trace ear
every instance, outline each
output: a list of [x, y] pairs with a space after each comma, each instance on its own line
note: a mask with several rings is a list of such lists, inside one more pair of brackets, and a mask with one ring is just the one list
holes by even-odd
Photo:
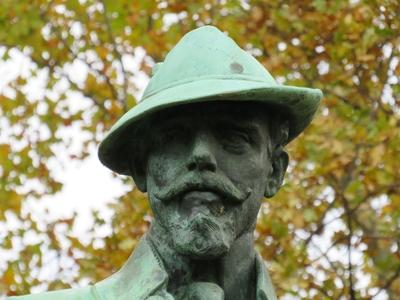
[[265, 192], [265, 197], [270, 198], [274, 196], [277, 192], [281, 186], [285, 175], [288, 164], [289, 159], [288, 155], [280, 145], [279, 147], [275, 149], [274, 153], [272, 156], [272, 171], [270, 175], [267, 180]]
[[131, 176], [139, 190], [144, 193], [147, 192], [146, 174], [146, 170], [145, 165], [143, 161], [139, 161], [139, 159], [133, 159], [130, 163], [130, 170]]

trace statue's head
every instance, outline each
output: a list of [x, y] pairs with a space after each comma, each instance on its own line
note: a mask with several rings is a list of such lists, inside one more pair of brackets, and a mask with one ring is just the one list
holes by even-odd
[[158, 65], [140, 103], [128, 112], [116, 123], [100, 146], [99, 157], [106, 166], [119, 173], [131, 175], [140, 190], [148, 193], [154, 216], [154, 223], [168, 238], [166, 239], [177, 252], [197, 258], [217, 257], [227, 252], [234, 241], [244, 234], [254, 230], [256, 219], [263, 197], [272, 197], [281, 186], [288, 162], [288, 157], [283, 147], [304, 130], [312, 119], [322, 95], [319, 90], [277, 85], [272, 76], [252, 57], [241, 49], [230, 39], [214, 27], [207, 26], [188, 33], [170, 53], [162, 65]]
[[135, 154], [134, 150], [131, 151], [130, 160], [131, 173], [138, 187], [143, 191], [147, 191], [154, 214], [154, 222], [163, 227], [163, 232], [168, 235], [173, 247], [180, 253], [197, 257], [215, 257], [227, 252], [234, 240], [243, 234], [254, 230], [257, 215], [263, 196], [272, 197], [281, 185], [288, 161], [288, 156], [283, 149], [288, 137], [288, 123], [283, 115], [267, 106], [257, 103], [214, 102], [210, 101], [167, 109], [155, 114], [138, 127], [140, 131], [132, 141], [132, 149], [142, 141], [143, 148]]

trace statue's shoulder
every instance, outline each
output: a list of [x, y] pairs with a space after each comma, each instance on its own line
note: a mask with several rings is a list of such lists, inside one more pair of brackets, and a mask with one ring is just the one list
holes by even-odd
[[96, 295], [96, 293], [92, 286], [87, 286], [89, 287], [61, 290], [29, 295], [12, 297], [6, 298], [6, 300], [100, 300]]
[[119, 271], [97, 283], [92, 286], [74, 289], [68, 289], [23, 296], [5, 298], [7, 300], [110, 300], [133, 299], [147, 299], [147, 297], [160, 293], [166, 288], [168, 278], [166, 272], [157, 260], [145, 236], [143, 237], [134, 252], [125, 264]]

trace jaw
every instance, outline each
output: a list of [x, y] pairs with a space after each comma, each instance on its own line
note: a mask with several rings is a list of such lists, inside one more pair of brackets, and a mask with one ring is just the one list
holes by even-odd
[[181, 214], [175, 210], [160, 220], [171, 243], [171, 247], [177, 252], [182, 255], [188, 256], [192, 259], [208, 259], [220, 257], [229, 251], [231, 245], [234, 241], [236, 236], [235, 231], [235, 224], [233, 216], [227, 212], [221, 217], [214, 216], [207, 208], [202, 207], [194, 209], [189, 217]]
[[[230, 249], [235, 240], [250, 230], [253, 231], [258, 209], [261, 201], [254, 201], [256, 195], [253, 194], [251, 198], [240, 204], [234, 203], [230, 203], [221, 196], [216, 195], [209, 191], [196, 191], [187, 192], [186, 197], [182, 194], [168, 202], [162, 201], [150, 192], [150, 200], [156, 222], [163, 227], [164, 232], [162, 239], [169, 244], [170, 248], [182, 255], [195, 260], [204, 260], [215, 259], [223, 256], [230, 251]], [[251, 222], [248, 217], [251, 217]]]

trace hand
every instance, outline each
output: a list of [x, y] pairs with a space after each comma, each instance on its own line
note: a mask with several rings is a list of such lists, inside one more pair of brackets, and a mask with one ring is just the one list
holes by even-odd
[[214, 283], [208, 282], [194, 282], [190, 284], [180, 288], [178, 291], [176, 298], [178, 300], [224, 300], [224, 292], [221, 287]]

